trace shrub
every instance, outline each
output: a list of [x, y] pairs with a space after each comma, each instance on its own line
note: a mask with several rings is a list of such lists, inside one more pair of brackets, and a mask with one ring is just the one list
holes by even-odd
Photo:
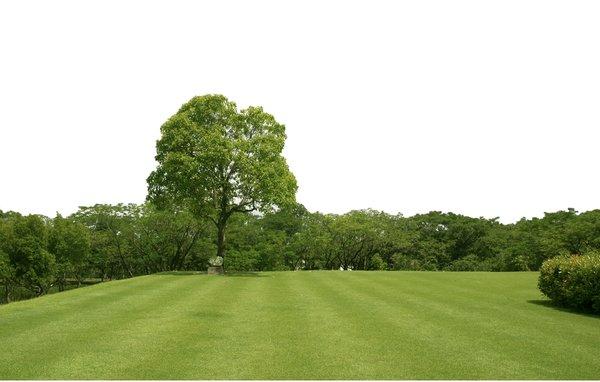
[[380, 255], [376, 254], [377, 255], [372, 256], [370, 262], [370, 267], [368, 267], [372, 270], [387, 270], [387, 265]]
[[242, 251], [233, 250], [229, 250], [224, 260], [224, 265], [227, 271], [253, 271], [257, 270], [260, 257], [260, 253], [256, 251], [252, 250]]
[[393, 269], [396, 270], [404, 270], [408, 269], [411, 260], [409, 256], [399, 253], [395, 253], [392, 257], [392, 261]]
[[447, 268], [448, 270], [453, 271], [476, 271], [480, 270], [480, 264], [481, 262], [476, 255], [468, 255], [464, 257], [456, 260], [451, 263]]
[[546, 260], [542, 265], [538, 285], [541, 291], [548, 297], [556, 303], [563, 306], [597, 312], [600, 313], [600, 252], [592, 252], [583, 255], [559, 256]]

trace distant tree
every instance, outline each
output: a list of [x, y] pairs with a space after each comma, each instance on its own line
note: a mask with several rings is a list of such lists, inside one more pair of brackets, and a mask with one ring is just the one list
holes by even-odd
[[148, 177], [148, 199], [159, 206], [169, 202], [188, 207], [197, 217], [204, 218], [213, 223], [216, 229], [216, 256], [225, 257], [225, 234], [229, 218], [236, 213], [249, 213], [255, 211], [268, 212], [275, 208], [294, 203], [297, 186], [295, 178], [289, 169], [284, 158], [281, 154], [285, 143], [285, 127], [259, 107], [251, 107], [238, 111], [236, 104], [221, 95], [206, 95], [193, 98], [187, 103], [161, 127], [161, 137], [157, 143], [157, 168]]
[[14, 270], [14, 274], [16, 281], [37, 295], [41, 295], [47, 293], [54, 281], [55, 273], [55, 259], [53, 255], [47, 251], [47, 239], [48, 233], [46, 222], [42, 217], [35, 215], [24, 216], [14, 215], [9, 218], [9, 228], [4, 250], [8, 256]]
[[289, 237], [291, 237], [297, 233], [302, 229], [303, 220], [308, 213], [307, 209], [302, 204], [296, 203], [298, 204], [289, 205], [278, 211], [272, 213], [268, 213], [263, 216], [261, 220], [261, 224], [265, 229], [284, 232]]
[[267, 213], [258, 221], [260, 228], [260, 232], [262, 239], [258, 249], [261, 254], [260, 268], [265, 270], [269, 269], [280, 270], [297, 269], [296, 257], [292, 248], [292, 242], [297, 234], [301, 231], [303, 222], [308, 212], [304, 206], [300, 204], [295, 204], [284, 208], [273, 213]]
[[3, 302], [7, 303], [11, 301], [11, 295], [12, 289], [15, 284], [15, 271], [11, 264], [9, 256], [0, 248], [0, 286], [2, 287], [3, 299], [2, 297]]
[[60, 291], [64, 290], [66, 285], [67, 277], [71, 276], [76, 278], [80, 285], [83, 267], [90, 250], [90, 241], [89, 230], [81, 223], [67, 219], [58, 215], [53, 219], [48, 240], [48, 250], [55, 256], [56, 262], [57, 283]]
[[378, 218], [381, 213], [374, 210], [356, 210], [340, 216], [334, 216], [332, 223], [327, 226], [332, 238], [332, 247], [334, 255], [333, 263], [328, 264], [332, 267], [341, 267], [344, 269], [368, 269], [371, 258], [377, 253], [381, 246], [381, 241], [386, 233], [378, 223]]
[[85, 225], [91, 232], [91, 256], [90, 261], [92, 266], [98, 269], [103, 279], [119, 275], [123, 277], [134, 277], [133, 260], [128, 238], [134, 220], [139, 214], [139, 206], [132, 204], [120, 204], [114, 205], [98, 204], [90, 207], [81, 207], [71, 218]]
[[12, 215], [8, 212], [4, 213], [0, 210], [0, 286], [2, 289], [2, 298], [0, 302], [8, 303], [12, 301], [12, 295], [15, 288], [19, 285], [16, 275], [16, 271], [13, 263], [8, 253], [12, 251], [14, 247], [14, 240], [13, 227], [14, 219], [10, 217], [22, 217], [18, 214]]
[[564, 245], [570, 254], [581, 254], [589, 250], [600, 249], [600, 210], [595, 210], [582, 213], [574, 219], [569, 219], [564, 225], [562, 232], [561, 238]]
[[140, 214], [134, 221], [134, 225], [129, 236], [131, 247], [138, 255], [138, 259], [143, 263], [143, 267], [146, 273], [185, 269], [188, 263], [193, 262], [192, 257], [206, 256], [198, 249], [206, 244], [203, 239], [209, 235], [207, 224], [196, 219], [187, 211], [158, 210], [150, 204], [145, 204], [139, 209]]
[[298, 232], [293, 236], [290, 244], [292, 255], [288, 260], [291, 269], [320, 269], [333, 267], [333, 249], [332, 236], [328, 227], [334, 219], [330, 216], [321, 214], [322, 213], [311, 213], [305, 215], [302, 220], [302, 225]]

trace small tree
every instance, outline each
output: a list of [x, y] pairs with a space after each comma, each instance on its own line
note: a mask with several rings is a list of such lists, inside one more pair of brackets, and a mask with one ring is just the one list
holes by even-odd
[[285, 127], [260, 107], [251, 107], [238, 111], [236, 104], [221, 95], [206, 95], [193, 98], [187, 103], [161, 127], [161, 137], [157, 143], [157, 167], [148, 178], [148, 199], [158, 205], [170, 202], [188, 207], [198, 217], [211, 221], [216, 229], [217, 256], [225, 257], [225, 232], [230, 217], [235, 213], [266, 212], [281, 206], [295, 203], [296, 181], [281, 153], [285, 142]]

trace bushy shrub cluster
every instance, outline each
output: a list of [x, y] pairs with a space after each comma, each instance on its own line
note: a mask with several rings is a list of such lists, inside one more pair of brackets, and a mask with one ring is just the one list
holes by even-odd
[[575, 308], [600, 313], [600, 252], [596, 251], [581, 255], [564, 255], [552, 258], [545, 261], [542, 266], [538, 284], [541, 291], [557, 304], [567, 307]]

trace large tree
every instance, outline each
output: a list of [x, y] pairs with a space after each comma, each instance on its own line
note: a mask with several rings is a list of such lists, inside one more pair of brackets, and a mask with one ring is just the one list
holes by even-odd
[[225, 257], [225, 232], [230, 217], [235, 213], [266, 212], [295, 202], [296, 181], [281, 153], [285, 142], [285, 127], [260, 107], [252, 107], [242, 110], [222, 95], [205, 95], [193, 98], [179, 109], [161, 128], [161, 137], [157, 143], [157, 167], [148, 178], [149, 200], [157, 204], [172, 203], [191, 209], [196, 216], [211, 221], [216, 229], [217, 256]]

